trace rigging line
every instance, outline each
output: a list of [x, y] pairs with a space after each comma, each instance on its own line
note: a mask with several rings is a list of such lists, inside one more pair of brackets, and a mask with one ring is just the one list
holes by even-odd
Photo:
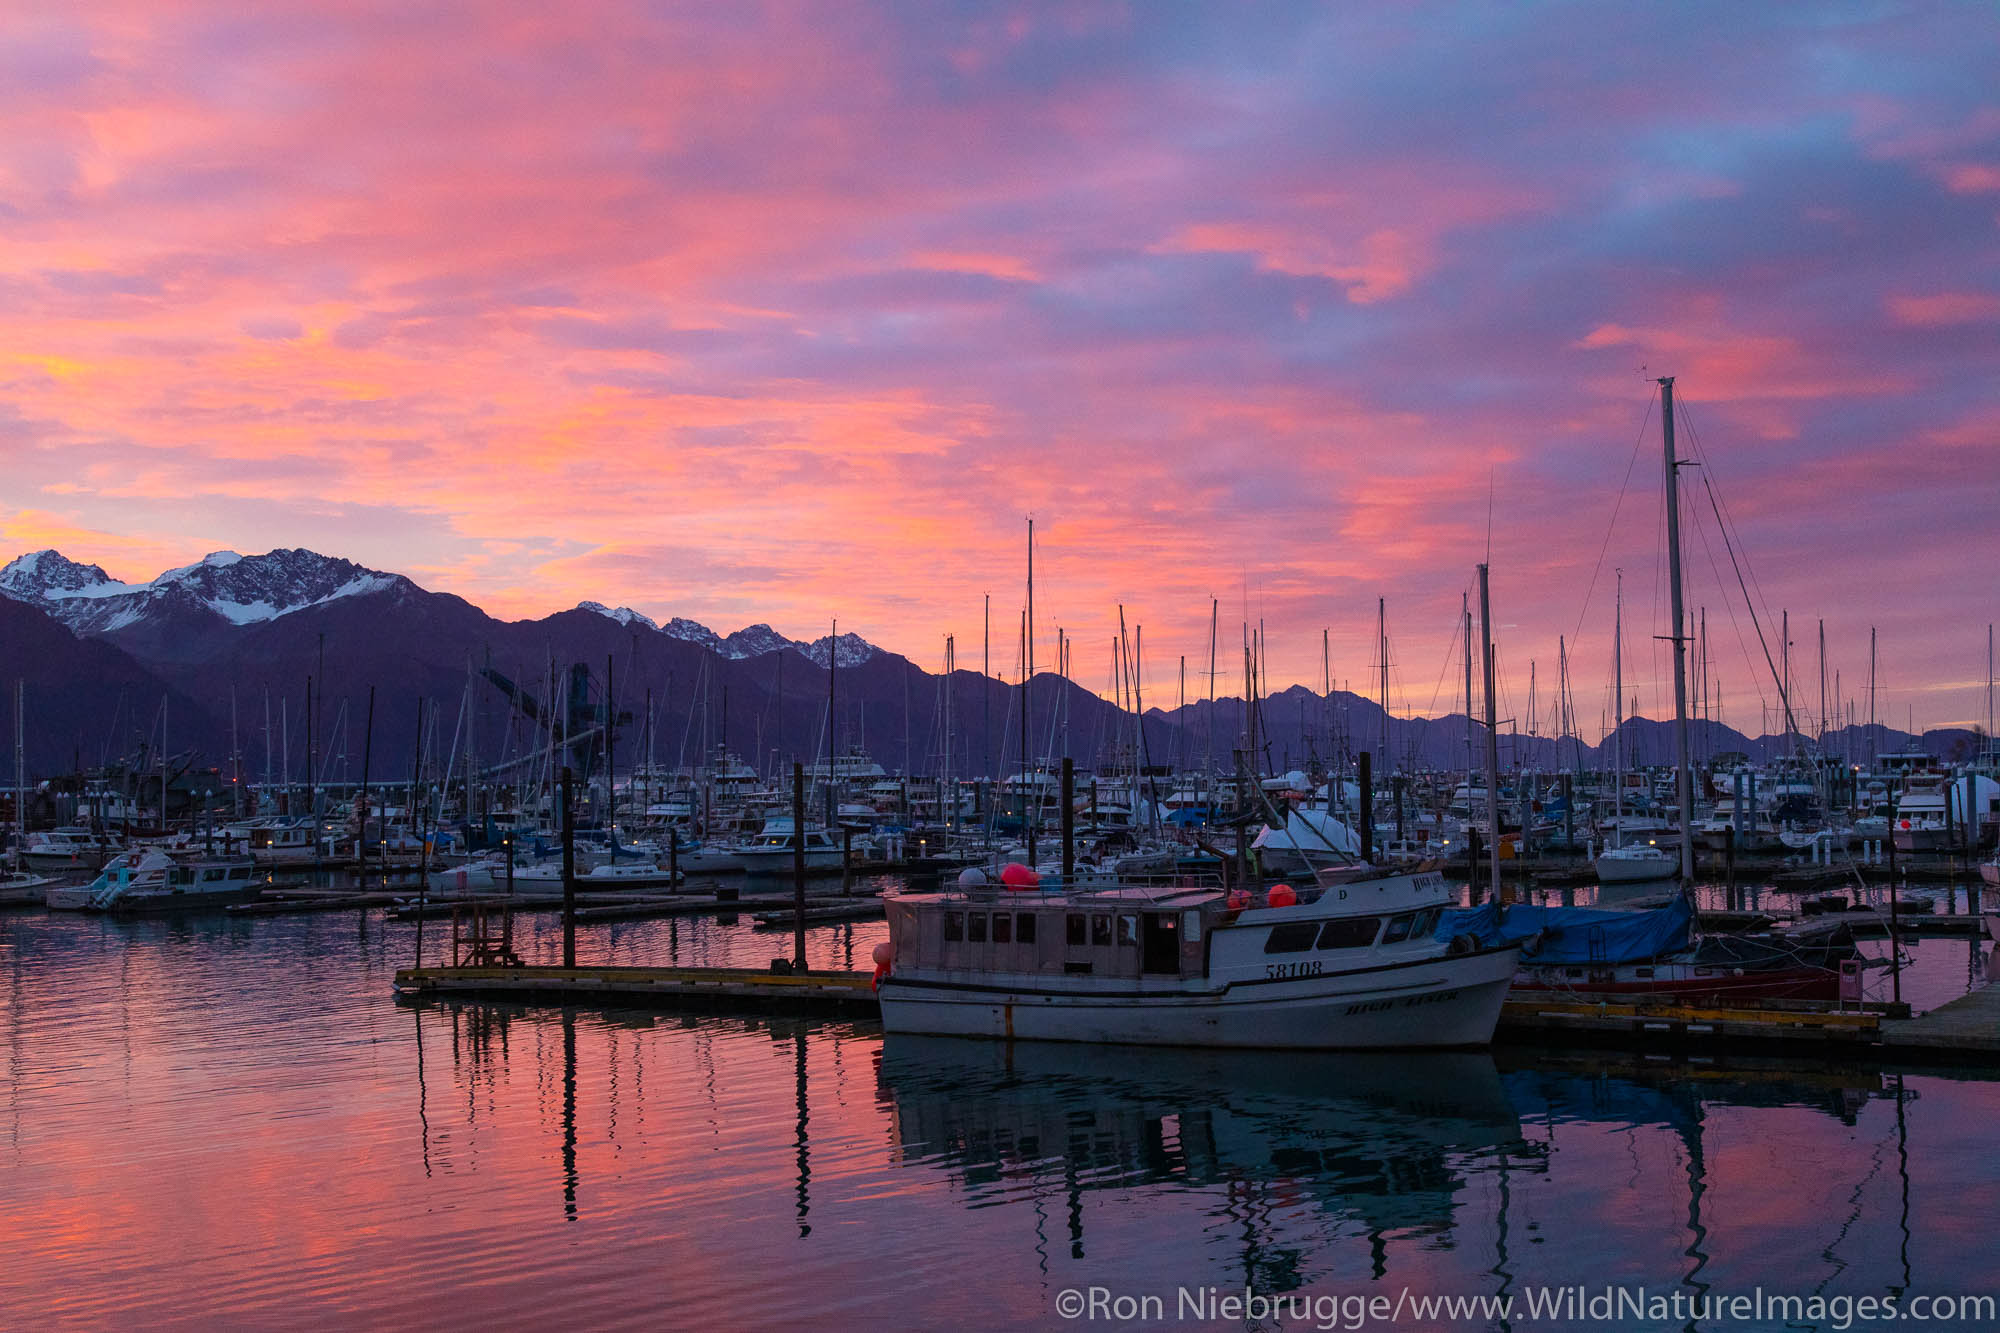
[[1733, 599], [1726, 598], [1726, 586], [1723, 582], [1705, 526], [1701, 520], [1698, 507], [1690, 511], [1694, 526], [1715, 577], [1718, 590], [1724, 594], [1721, 600], [1721, 605], [1728, 616], [1733, 630], [1738, 640], [1745, 664], [1752, 667], [1751, 678], [1761, 707], [1767, 706], [1768, 700], [1762, 693], [1761, 686], [1754, 674], [1754, 666], [1741, 632], [1740, 622], [1734, 614]]
[[[1780, 673], [1770, 652], [1761, 621], [1757, 615], [1755, 605], [1750, 603], [1748, 589], [1729, 534], [1725, 527], [1722, 535], [1741, 589], [1769, 671], [1777, 685], [1777, 690], [1785, 715], [1784, 722], [1789, 736], [1792, 725], [1792, 708]], [[1715, 507], [1718, 524], [1722, 523], [1721, 511], [1705, 471], [1704, 488]]]
[[[1713, 478], [1716, 473], [1705, 448], [1701, 433], [1692, 415], [1687, 412], [1688, 404], [1684, 399], [1682, 404], [1683, 418], [1693, 457], [1702, 469], [1705, 478]], [[1760, 582], [1750, 561], [1747, 545], [1742, 559], [1748, 570], [1748, 583], [1754, 589], [1765, 620], [1774, 619]], [[1719, 518], [1730, 528], [1740, 530], [1726, 504], [1716, 494], [1712, 498], [1719, 507]]]
[[1651, 417], [1653, 405], [1657, 400], [1659, 390], [1655, 387], [1644, 414], [1617, 500], [1595, 563], [1590, 581], [1587, 586], [1577, 625], [1571, 636], [1573, 642], [1581, 638], [1581, 631], [1612, 535], [1623, 499], [1628, 490]]
[[[1462, 618], [1454, 615], [1454, 626], [1453, 637], [1442, 665], [1439, 678], [1435, 686], [1428, 713], [1429, 716], [1435, 716], [1437, 703], [1441, 694], [1442, 682], [1457, 660], [1456, 654], [1463, 631]], [[1468, 701], [1468, 713], [1471, 706]]]

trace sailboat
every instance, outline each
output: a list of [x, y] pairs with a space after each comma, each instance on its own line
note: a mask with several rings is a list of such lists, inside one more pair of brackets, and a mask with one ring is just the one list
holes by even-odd
[[1624, 799], [1622, 640], [1622, 574], [1620, 570], [1615, 615], [1614, 660], [1614, 749], [1615, 763], [1613, 836], [1617, 843], [1595, 859], [1595, 868], [1601, 884], [1625, 884], [1672, 878], [1679, 868], [1678, 860], [1650, 838], [1644, 843], [1624, 844], [1625, 826]]

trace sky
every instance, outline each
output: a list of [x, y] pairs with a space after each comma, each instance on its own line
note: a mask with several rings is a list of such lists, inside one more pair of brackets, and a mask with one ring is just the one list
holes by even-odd
[[0, 15], [0, 557], [47, 546], [138, 581], [214, 550], [303, 546], [399, 572], [509, 618], [542, 616], [586, 598], [731, 629], [759, 620], [806, 638], [832, 620], [935, 671], [953, 634], [960, 666], [979, 666], [989, 594], [995, 672], [1016, 671], [1028, 517], [1036, 519], [1036, 664], [1068, 633], [1074, 677], [1108, 692], [1119, 609], [1143, 631], [1146, 703], [1206, 692], [1212, 603], [1221, 691], [1241, 689], [1243, 624], [1262, 622], [1269, 683], [1369, 680], [1382, 598], [1397, 711], [1457, 707], [1460, 599], [1489, 560], [1503, 717], [1552, 734], [1559, 651], [1567, 650], [1576, 725], [1594, 737], [1609, 713], [1616, 570], [1624, 571], [1626, 695], [1650, 716], [1671, 712], [1657, 376], [1677, 377], [1690, 609], [1707, 607], [1716, 715], [1755, 733], [1778, 698], [1747, 605], [1754, 601], [1773, 657], [1789, 609], [1797, 708], [1817, 711], [1818, 619], [1825, 619], [1828, 677], [1866, 720], [1869, 629], [1879, 634], [1878, 717], [1919, 726], [1983, 722], [2000, 540], [2000, 12], [1988, 4], [869, 5], [81, 3]]

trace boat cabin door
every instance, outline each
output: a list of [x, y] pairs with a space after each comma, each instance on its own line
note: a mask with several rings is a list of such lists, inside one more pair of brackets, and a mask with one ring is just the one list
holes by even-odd
[[1170, 912], [1145, 912], [1142, 917], [1142, 973], [1179, 976], [1181, 969], [1180, 947], [1181, 937], [1179, 914]]

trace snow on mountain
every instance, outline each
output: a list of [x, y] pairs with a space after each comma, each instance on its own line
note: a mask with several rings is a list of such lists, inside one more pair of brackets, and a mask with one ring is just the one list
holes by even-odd
[[660, 627], [654, 620], [628, 607], [611, 608], [599, 602], [587, 600], [578, 603], [576, 609], [595, 613], [606, 617], [626, 626], [637, 623], [658, 631]]
[[[302, 549], [277, 549], [256, 557], [217, 551], [190, 565], [168, 570], [147, 583], [129, 584], [111, 579], [101, 567], [73, 562], [52, 549], [29, 553], [0, 568], [0, 595], [38, 607], [82, 635], [110, 633], [142, 619], [175, 613], [212, 614], [236, 626], [269, 621], [301, 609], [343, 598], [414, 586], [407, 579]], [[577, 607], [628, 626], [641, 625], [739, 661], [790, 648], [823, 667], [827, 660], [827, 640], [795, 641], [760, 622], [725, 636], [695, 621], [678, 616], [662, 624], [631, 608], [583, 600]], [[879, 650], [851, 632], [840, 636], [837, 652], [839, 666], [851, 667], [871, 659]]]
[[70, 561], [54, 550], [43, 550], [20, 556], [0, 570], [0, 593], [19, 601], [35, 604], [72, 598], [112, 596], [131, 591], [131, 586], [111, 580], [102, 567]]
[[99, 566], [74, 563], [51, 549], [24, 555], [0, 570], [0, 594], [40, 607], [79, 634], [103, 634], [171, 609], [204, 609], [236, 625], [255, 623], [337, 599], [392, 589], [407, 581], [398, 576], [367, 569], [349, 561], [298, 549], [278, 549], [257, 557], [219, 551], [192, 565], [166, 571], [146, 584], [126, 584], [110, 579]]
[[788, 648], [803, 649], [801, 645], [776, 632], [767, 624], [759, 623], [734, 632], [721, 642], [719, 650], [732, 659], [745, 659]]
[[[843, 668], [857, 666], [867, 661], [877, 653], [875, 646], [853, 633], [840, 635], [836, 643], [837, 664]], [[822, 638], [809, 644], [794, 644], [808, 659], [821, 666], [826, 666], [828, 658], [828, 639]]]
[[694, 643], [718, 652], [723, 651], [721, 638], [716, 632], [697, 622], [681, 617], [675, 617], [659, 628], [671, 637]]

